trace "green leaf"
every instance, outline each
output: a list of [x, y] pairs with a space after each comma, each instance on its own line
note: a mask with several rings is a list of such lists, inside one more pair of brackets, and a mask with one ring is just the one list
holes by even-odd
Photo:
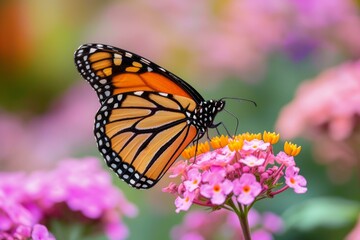
[[285, 211], [282, 217], [285, 223], [286, 230], [289, 230], [291, 228], [297, 229], [301, 231], [308, 231], [319, 227], [332, 228], [339, 228], [351, 224], [355, 222], [360, 212], [360, 202], [350, 201], [345, 199], [330, 197], [325, 197], [323, 198], [316, 198], [305, 201], [294, 206]]

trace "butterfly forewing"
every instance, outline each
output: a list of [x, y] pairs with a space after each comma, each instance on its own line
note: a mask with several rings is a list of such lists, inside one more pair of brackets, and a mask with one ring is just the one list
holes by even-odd
[[87, 44], [81, 46], [75, 53], [75, 62], [79, 72], [91, 85], [96, 91], [101, 103], [110, 96], [126, 92], [143, 91], [165, 92], [185, 97], [192, 98], [195, 102], [199, 103], [204, 100], [198, 92], [188, 84], [175, 75], [162, 68], [148, 60], [133, 53], [121, 49], [106, 45], [100, 44]]

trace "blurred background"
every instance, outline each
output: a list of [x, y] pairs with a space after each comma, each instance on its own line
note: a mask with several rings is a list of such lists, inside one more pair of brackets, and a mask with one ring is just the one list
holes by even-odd
[[[92, 132], [93, 118], [99, 106], [97, 97], [90, 86], [79, 75], [74, 64], [73, 53], [81, 44], [94, 42], [113, 45], [134, 52], [151, 60], [187, 81], [202, 94], [205, 99], [217, 99], [225, 96], [245, 98], [256, 101], [258, 108], [246, 102], [228, 101], [226, 109], [236, 115], [240, 122], [239, 132], [279, 131], [283, 140], [290, 140], [304, 146], [297, 163], [308, 182], [308, 193], [298, 196], [290, 190], [273, 198], [259, 202], [256, 207], [259, 212], [271, 211], [281, 216], [286, 224], [284, 232], [275, 239], [345, 239], [354, 229], [360, 213], [360, 61], [360, 2], [356, 0], [284, 0], [235, 0], [181, 1], [177, 0], [87, 1], [34, 0], [30, 1], [0, 1], [0, 170], [4, 172], [11, 171], [31, 171], [53, 168], [58, 162], [67, 157], [96, 156], [100, 159]], [[181, 223], [184, 213], [176, 214], [173, 197], [160, 191], [168, 182], [166, 175], [154, 189], [142, 191], [132, 189], [118, 179], [109, 171], [116, 185], [121, 189], [127, 198], [139, 208], [138, 217], [125, 220], [130, 232], [129, 239], [169, 239], [172, 227]], [[220, 113], [217, 120], [223, 121], [229, 130], [235, 129], [235, 119]]]

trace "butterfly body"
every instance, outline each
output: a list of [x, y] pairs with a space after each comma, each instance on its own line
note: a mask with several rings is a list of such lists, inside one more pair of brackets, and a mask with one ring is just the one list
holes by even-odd
[[124, 50], [103, 44], [87, 44], [82, 46], [75, 52], [75, 62], [79, 72], [90, 84], [98, 94], [101, 106], [95, 117], [94, 132], [98, 147], [108, 166], [122, 179], [133, 187], [145, 189], [151, 187], [157, 183], [185, 148], [192, 142], [202, 137], [208, 129], [216, 126], [212, 123], [217, 113], [223, 109], [225, 102], [221, 100], [211, 100], [205, 101], [199, 93], [187, 83], [175, 75], [144, 58]]

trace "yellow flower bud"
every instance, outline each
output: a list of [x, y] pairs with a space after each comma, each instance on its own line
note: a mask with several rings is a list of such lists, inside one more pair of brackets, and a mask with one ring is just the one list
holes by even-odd
[[263, 141], [266, 142], [270, 143], [271, 144], [275, 144], [279, 141], [280, 137], [280, 135], [275, 133], [276, 132], [270, 132], [264, 131], [263, 136]]
[[216, 136], [217, 137], [212, 138], [210, 143], [213, 149], [216, 149], [224, 147], [228, 144], [228, 136], [221, 135], [220, 137]]
[[284, 152], [289, 155], [294, 157], [298, 155], [299, 154], [301, 150], [301, 146], [297, 146], [297, 144], [292, 144], [294, 143], [288, 142], [286, 141], [284, 145]]

